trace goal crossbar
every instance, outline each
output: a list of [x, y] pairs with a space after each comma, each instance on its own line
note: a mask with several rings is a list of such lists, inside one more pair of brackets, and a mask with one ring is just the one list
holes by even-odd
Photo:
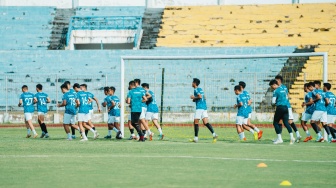
[[124, 90], [125, 86], [125, 60], [181, 60], [204, 59], [239, 59], [262, 58], [279, 58], [298, 57], [302, 57], [323, 56], [323, 82], [328, 82], [328, 52], [312, 52], [310, 53], [294, 53], [272, 54], [259, 54], [237, 55], [213, 55], [191, 56], [121, 56], [120, 68], [121, 78], [121, 94], [120, 98], [121, 102], [121, 106], [120, 119], [120, 128], [122, 132], [122, 135], [124, 135], [124, 128], [125, 98], [125, 94]]

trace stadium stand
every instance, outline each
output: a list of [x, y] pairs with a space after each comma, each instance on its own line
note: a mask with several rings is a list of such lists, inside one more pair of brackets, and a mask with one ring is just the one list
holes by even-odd
[[[244, 46], [296, 46], [300, 49], [308, 48], [320, 52], [329, 52], [329, 82], [336, 84], [334, 76], [335, 72], [336, 56], [336, 34], [335, 30], [336, 26], [335, 18], [336, 14], [336, 4], [291, 4], [286, 5], [260, 5], [238, 6], [202, 6], [166, 7], [163, 15], [161, 27], [157, 41], [157, 46], [172, 47], [199, 47]], [[303, 66], [303, 68], [290, 87], [291, 102], [294, 104], [293, 109], [297, 112], [302, 112], [301, 104], [303, 100], [303, 95], [302, 86], [304, 82], [322, 78], [322, 58], [318, 57], [311, 57]]]
[[4, 7], [0, 6], [0, 35], [2, 36], [0, 46], [0, 50], [38, 50], [36, 49], [44, 50], [48, 49], [49, 44], [51, 35], [52, 24], [55, 14], [55, 9], [57, 8], [51, 7]]

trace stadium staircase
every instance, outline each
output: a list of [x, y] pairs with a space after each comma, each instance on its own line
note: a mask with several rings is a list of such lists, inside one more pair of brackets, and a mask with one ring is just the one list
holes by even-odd
[[75, 10], [73, 9], [57, 9], [56, 12], [56, 14], [54, 18], [52, 32], [52, 37], [51, 35], [49, 50], [63, 50], [65, 46], [66, 42], [66, 35], [68, 30], [70, 18], [75, 15]]
[[[297, 46], [298, 49], [313, 49], [317, 52], [329, 52], [329, 67], [328, 78], [332, 85], [336, 86], [336, 24], [335, 20], [336, 14], [336, 4], [291, 4], [286, 5], [260, 5], [238, 6], [198, 6], [166, 7], [163, 14], [162, 23], [156, 45], [159, 47], [213, 47], [236, 46]], [[299, 112], [303, 112], [300, 105], [303, 101], [303, 95], [302, 86], [304, 82], [322, 79], [322, 57], [310, 57], [304, 64], [302, 69], [299, 73], [292, 76], [295, 80], [290, 80], [290, 96], [294, 111]], [[302, 63], [298, 63], [296, 70], [301, 70]], [[291, 67], [284, 69], [281, 73], [287, 76], [284, 70], [287, 69], [291, 70]], [[332, 90], [336, 92], [335, 86]]]
[[140, 46], [140, 49], [152, 49], [156, 46], [157, 40], [158, 35], [162, 17], [163, 11], [163, 9], [155, 9], [147, 8], [142, 19], [142, 25], [143, 33]]

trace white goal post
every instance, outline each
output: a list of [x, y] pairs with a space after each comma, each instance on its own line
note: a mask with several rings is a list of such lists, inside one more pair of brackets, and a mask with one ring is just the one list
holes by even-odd
[[261, 54], [239, 55], [226, 55], [192, 56], [121, 56], [120, 66], [121, 84], [121, 90], [120, 99], [121, 103], [120, 116], [120, 128], [124, 137], [124, 128], [125, 116], [124, 118], [125, 110], [125, 60], [182, 60], [205, 59], [238, 59], [261, 58], [277, 58], [302, 57], [323, 56], [323, 79], [322, 77], [323, 82], [328, 82], [328, 52], [312, 52], [310, 53], [294, 53], [272, 54]]

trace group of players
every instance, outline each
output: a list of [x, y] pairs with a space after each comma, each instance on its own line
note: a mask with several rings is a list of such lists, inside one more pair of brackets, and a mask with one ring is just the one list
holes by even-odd
[[[332, 126], [336, 119], [335, 96], [330, 90], [332, 85], [324, 82], [322, 91], [320, 81], [315, 81], [304, 84], [305, 100], [301, 107], [306, 107], [301, 119], [301, 124], [307, 136], [303, 141], [306, 142], [313, 139], [308, 129], [307, 124], [309, 120], [317, 136], [316, 142], [323, 142], [324, 140], [318, 123], [321, 123], [328, 135], [328, 142], [336, 142], [335, 130]], [[99, 135], [91, 121], [93, 114], [93, 109], [92, 102], [96, 101], [98, 112], [100, 112], [100, 106], [97, 98], [91, 93], [87, 91], [87, 84], [74, 84], [72, 88], [70, 82], [66, 81], [61, 87], [63, 94], [62, 103], [57, 105], [57, 107], [65, 107], [63, 122], [68, 141], [74, 139], [76, 130], [80, 132], [82, 138], [81, 141], [87, 141], [88, 130], [92, 132], [95, 140]], [[149, 84], [145, 83], [141, 84], [141, 79], [135, 79], [129, 82], [129, 90], [125, 102], [129, 105], [131, 114], [128, 117], [128, 125], [131, 135], [129, 139], [133, 139], [143, 141], [147, 139], [152, 140], [154, 133], [149, 129], [148, 122], [151, 120], [159, 132], [159, 139], [163, 139], [164, 135], [158, 121], [158, 107], [156, 103], [155, 95], [153, 91], [149, 90]], [[276, 106], [273, 123], [277, 137], [272, 143], [279, 144], [284, 143], [281, 136], [283, 123], [290, 134], [290, 143], [299, 142], [302, 138], [293, 120], [294, 119], [289, 99], [288, 89], [282, 84], [283, 80], [282, 76], [278, 75], [269, 84], [273, 91], [272, 105]], [[35, 95], [29, 92], [26, 84], [22, 88], [22, 93], [20, 97], [19, 106], [23, 105], [24, 109], [25, 120], [27, 128], [27, 138], [31, 137], [31, 130], [35, 139], [38, 136], [32, 123], [32, 116], [34, 112], [34, 104], [37, 103], [38, 121], [42, 130], [41, 138], [48, 138], [49, 136], [46, 126], [44, 122], [44, 117], [47, 112], [47, 104], [51, 101], [46, 93], [42, 92], [42, 84], [37, 84], [36, 89], [37, 93]], [[234, 87], [234, 91], [237, 96], [236, 104], [233, 107], [238, 109], [236, 120], [236, 128], [240, 140], [245, 141], [246, 139], [244, 132], [245, 129], [252, 134], [255, 140], [260, 140], [264, 132], [251, 123], [252, 103], [249, 93], [245, 90], [246, 84], [242, 81]], [[200, 119], [206, 127], [210, 130], [213, 138], [213, 142], [216, 142], [218, 137], [208, 119], [206, 100], [203, 90], [199, 86], [201, 80], [194, 78], [191, 85], [194, 89], [194, 94], [190, 96], [191, 100], [196, 103], [196, 111], [194, 117], [194, 129], [195, 137], [189, 141], [194, 142], [198, 142], [199, 123]], [[112, 131], [116, 131], [116, 138], [119, 139], [123, 138], [119, 125], [120, 121], [120, 100], [115, 94], [115, 87], [104, 87], [104, 93], [106, 96], [101, 106], [108, 108], [108, 134], [103, 138], [112, 139]], [[78, 118], [78, 124], [75, 123], [76, 114]], [[135, 136], [134, 129], [135, 129], [139, 135]], [[293, 129], [296, 134], [296, 138], [294, 138]], [[69, 133], [71, 128], [72, 134]]]

